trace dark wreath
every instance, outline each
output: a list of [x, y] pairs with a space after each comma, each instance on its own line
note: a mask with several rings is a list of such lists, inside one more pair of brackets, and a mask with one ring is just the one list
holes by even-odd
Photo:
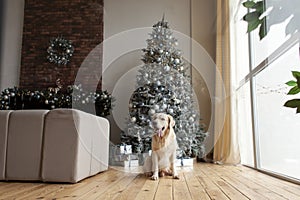
[[64, 37], [58, 37], [50, 40], [50, 44], [47, 50], [48, 55], [47, 58], [47, 59], [50, 63], [54, 63], [60, 65], [65, 65], [69, 62], [71, 57], [73, 56], [74, 48], [71, 41], [68, 40], [63, 38]]

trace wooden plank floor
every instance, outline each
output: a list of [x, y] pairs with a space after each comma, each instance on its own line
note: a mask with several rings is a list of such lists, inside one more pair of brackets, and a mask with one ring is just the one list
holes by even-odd
[[261, 200], [269, 199], [276, 200], [282, 200], [286, 199], [295, 200], [300, 200], [300, 185], [293, 184], [261, 173], [249, 168], [241, 166], [226, 166], [203, 163], [196, 163], [193, 168], [179, 168], [180, 180], [174, 180], [170, 177], [164, 177], [159, 179], [159, 181], [153, 181], [146, 178], [143, 174], [126, 172], [112, 168], [104, 172], [75, 184], [33, 183], [28, 182], [24, 183], [20, 182], [0, 182], [0, 199], [47, 199], [51, 200], [68, 199], [102, 199], [117, 199], [124, 200], [129, 199], [146, 200], [159, 199], [168, 200], [166, 199], [183, 200], [195, 199], [208, 200], [212, 199], [221, 200], [225, 199], [240, 200], [248, 200], [246, 199]]

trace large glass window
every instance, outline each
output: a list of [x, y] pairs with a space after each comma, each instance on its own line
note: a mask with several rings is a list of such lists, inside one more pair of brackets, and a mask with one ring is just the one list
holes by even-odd
[[256, 76], [256, 87], [257, 127], [258, 127], [257, 132], [259, 138], [260, 160], [261, 168], [283, 174], [300, 179], [300, 150], [299, 146], [300, 136], [300, 115], [295, 115], [295, 109], [288, 108], [283, 106], [286, 101], [293, 97], [286, 95], [288, 89], [284, 83], [291, 79], [292, 80], [291, 71], [299, 70], [300, 68], [298, 44], [296, 44], [265, 69]]
[[[295, 4], [279, 4], [283, 1], [277, 1], [265, 0], [266, 7], [270, 10], [276, 11], [268, 18], [267, 24], [269, 31], [266, 37], [260, 41], [258, 31], [256, 30], [250, 34], [246, 34], [245, 22], [237, 19], [241, 19], [246, 12], [241, 0], [231, 0], [231, 35], [233, 84], [235, 95], [234, 102], [237, 110], [236, 115], [236, 125], [239, 136], [242, 164], [253, 166], [259, 169], [289, 177], [300, 181], [300, 150], [299, 146], [300, 136], [300, 114], [296, 114], [296, 109], [288, 108], [283, 106], [286, 101], [300, 96], [293, 96], [287, 95], [290, 88], [285, 83], [293, 78], [291, 71], [300, 71], [299, 44], [299, 40], [294, 34], [297, 24], [300, 24], [300, 20], [295, 12], [295, 7], [299, 8], [300, 2], [295, 1]], [[241, 51], [241, 44], [249, 44], [248, 51]], [[241, 65], [248, 67], [248, 71], [244, 68], [240, 69]]]

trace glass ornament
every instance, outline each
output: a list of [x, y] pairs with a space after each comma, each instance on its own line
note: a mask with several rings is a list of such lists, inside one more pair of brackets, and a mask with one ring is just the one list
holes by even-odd
[[135, 123], [136, 121], [136, 117], [132, 117], [131, 120], [132, 123]]

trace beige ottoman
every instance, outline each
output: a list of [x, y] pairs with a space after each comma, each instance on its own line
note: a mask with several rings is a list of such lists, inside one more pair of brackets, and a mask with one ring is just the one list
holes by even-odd
[[74, 109], [56, 109], [50, 111], [47, 116], [45, 122], [44, 143], [42, 177], [42, 181], [59, 182], [68, 182], [75, 183], [85, 178], [105, 170], [108, 169], [109, 139], [109, 123], [107, 119], [93, 115]]
[[43, 138], [43, 134], [44, 120], [45, 116], [48, 112], [48, 110], [18, 110], [20, 111], [15, 111], [10, 114], [8, 134], [7, 149], [6, 177], [7, 180], [40, 180], [41, 158], [42, 152]]
[[9, 110], [1, 110], [0, 113], [0, 180], [5, 180], [5, 174], [6, 156], [7, 141], [8, 127], [9, 117], [11, 112], [13, 111]]

